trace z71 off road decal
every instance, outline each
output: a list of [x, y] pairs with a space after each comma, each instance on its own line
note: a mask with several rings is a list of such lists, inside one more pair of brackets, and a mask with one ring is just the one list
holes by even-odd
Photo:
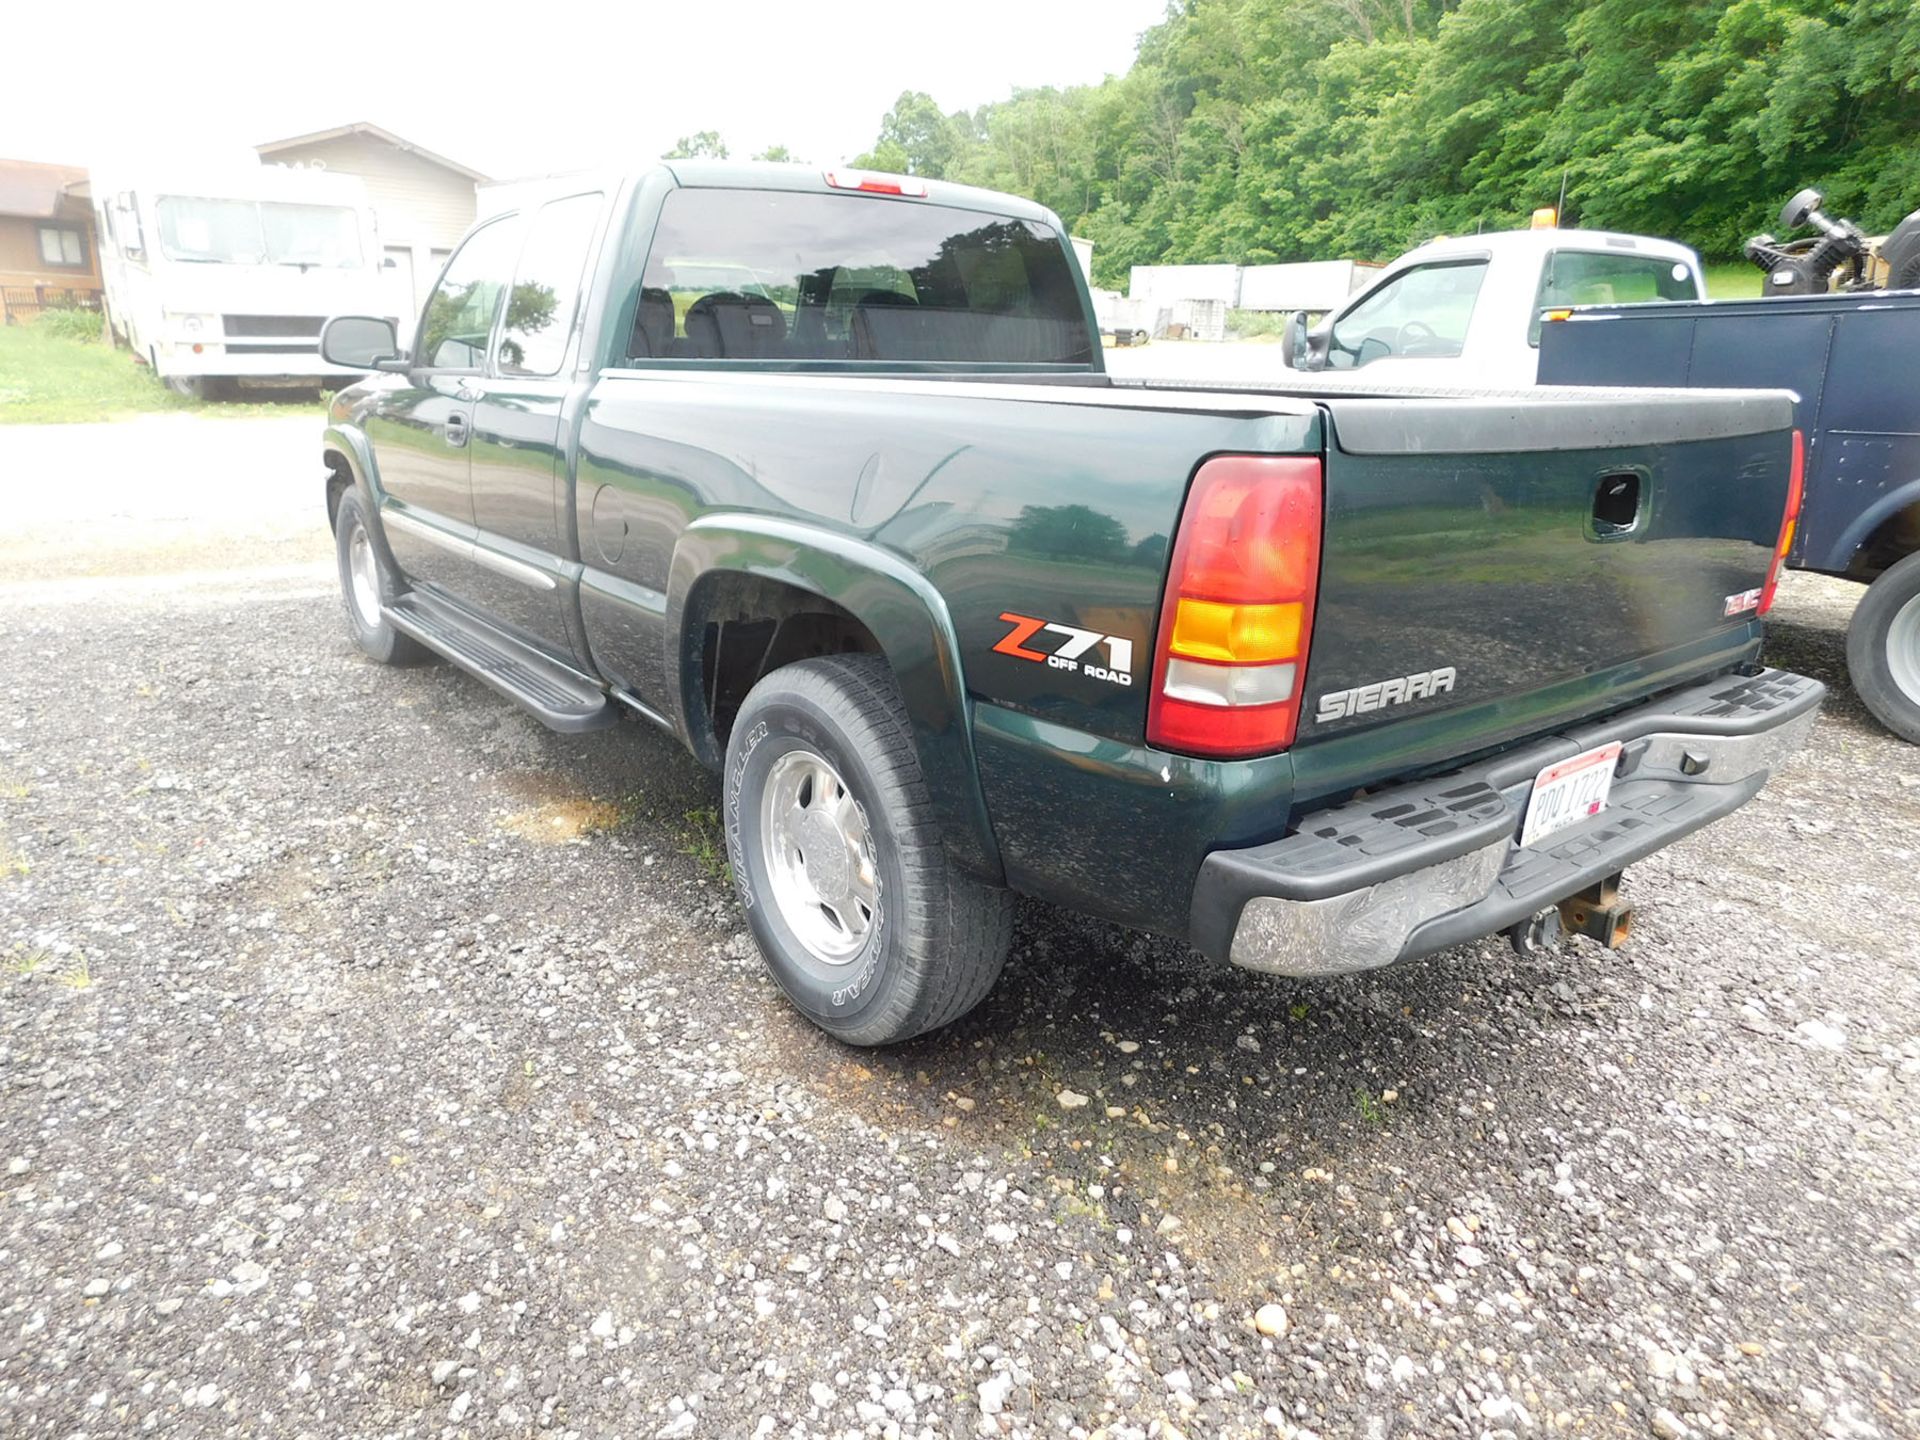
[[[1134, 643], [1130, 638], [1102, 633], [1009, 612], [1001, 614], [999, 619], [1013, 628], [992, 647], [995, 652], [1122, 686], [1133, 684], [1132, 665]], [[1104, 648], [1104, 657], [1085, 658], [1098, 648]], [[1038, 637], [1042, 649], [1028, 645]], [[1048, 636], [1062, 637], [1056, 641]]]

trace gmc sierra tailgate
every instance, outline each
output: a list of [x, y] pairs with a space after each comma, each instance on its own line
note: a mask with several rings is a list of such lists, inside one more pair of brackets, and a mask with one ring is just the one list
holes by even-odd
[[1302, 802], [1378, 779], [1384, 763], [1401, 775], [1628, 704], [1658, 690], [1756, 658], [1760, 599], [1780, 534], [1796, 447], [1786, 392], [1540, 391], [1516, 395], [1319, 396], [1329, 420], [1321, 572], [1296, 753]]

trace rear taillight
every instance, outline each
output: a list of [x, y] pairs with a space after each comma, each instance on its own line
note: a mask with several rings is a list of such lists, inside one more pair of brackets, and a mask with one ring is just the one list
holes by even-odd
[[1318, 458], [1231, 456], [1206, 461], [1195, 475], [1178, 530], [1161, 611], [1146, 739], [1156, 748], [1208, 757], [1239, 757], [1283, 750], [1295, 740], [1318, 579], [1322, 522], [1322, 467]]
[[1796, 428], [1792, 433], [1792, 445], [1789, 484], [1782, 522], [1776, 547], [1756, 611], [1760, 616], [1768, 613], [1774, 601], [1780, 577], [1793, 542], [1804, 493], [1805, 446], [1802, 432]]

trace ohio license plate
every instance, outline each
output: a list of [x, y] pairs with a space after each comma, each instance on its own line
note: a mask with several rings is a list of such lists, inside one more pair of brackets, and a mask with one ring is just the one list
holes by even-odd
[[1522, 830], [1520, 845], [1526, 847], [1602, 812], [1606, 807], [1615, 768], [1624, 746], [1615, 741], [1541, 769], [1535, 779]]

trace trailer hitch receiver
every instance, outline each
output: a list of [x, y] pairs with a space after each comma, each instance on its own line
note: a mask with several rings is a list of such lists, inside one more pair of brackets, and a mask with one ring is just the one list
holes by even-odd
[[1560, 902], [1558, 908], [1566, 931], [1593, 939], [1610, 949], [1619, 948], [1628, 938], [1632, 927], [1633, 909], [1619, 900], [1618, 886], [1624, 872], [1617, 872], [1592, 886]]

